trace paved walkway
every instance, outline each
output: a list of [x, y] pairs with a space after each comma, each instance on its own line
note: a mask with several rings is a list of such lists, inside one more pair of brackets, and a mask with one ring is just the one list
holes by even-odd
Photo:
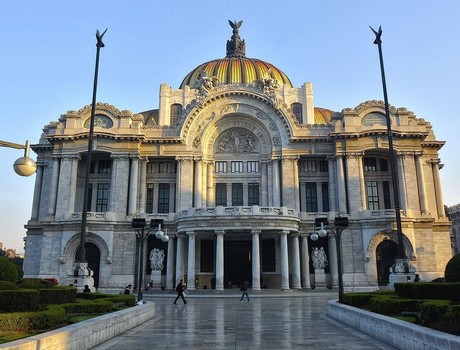
[[245, 300], [240, 304], [240, 291], [235, 291], [230, 293], [216, 294], [188, 294], [186, 306], [179, 300], [177, 305], [173, 305], [174, 295], [170, 293], [146, 296], [144, 300], [156, 302], [156, 317], [150, 321], [104, 343], [94, 348], [95, 350], [178, 349], [343, 349], [349, 350], [380, 349], [390, 350], [395, 348], [331, 319], [326, 316], [327, 301], [337, 297], [336, 293], [327, 292], [276, 294], [263, 293], [254, 295], [250, 303]]

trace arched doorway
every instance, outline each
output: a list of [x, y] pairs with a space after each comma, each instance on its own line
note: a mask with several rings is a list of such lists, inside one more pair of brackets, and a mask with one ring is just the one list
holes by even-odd
[[378, 285], [380, 286], [389, 285], [389, 280], [390, 268], [394, 263], [397, 256], [397, 244], [391, 240], [386, 239], [379, 244], [376, 249], [377, 270], [378, 278]]
[[[96, 244], [89, 242], [85, 242], [85, 252], [86, 250], [85, 258], [88, 264], [88, 267], [93, 271], [94, 287], [97, 288], [99, 287], [99, 282], [100, 260], [100, 251]], [[80, 255], [80, 248], [78, 248], [75, 257], [79, 257]]]

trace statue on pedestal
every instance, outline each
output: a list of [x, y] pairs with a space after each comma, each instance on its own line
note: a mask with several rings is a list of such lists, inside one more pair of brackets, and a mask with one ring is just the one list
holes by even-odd
[[314, 247], [312, 250], [312, 254], [313, 266], [315, 270], [324, 270], [328, 263], [327, 257], [323, 247], [317, 248], [319, 247]]
[[165, 256], [164, 251], [157, 248], [154, 248], [151, 252], [149, 257], [150, 261], [151, 269], [154, 271], [159, 271], [163, 270], [164, 264], [164, 260]]

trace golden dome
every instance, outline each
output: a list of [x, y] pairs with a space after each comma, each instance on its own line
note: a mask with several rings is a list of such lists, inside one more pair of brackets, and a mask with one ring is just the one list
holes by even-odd
[[182, 81], [180, 88], [184, 88], [187, 85], [193, 88], [203, 71], [210, 77], [214, 77], [218, 80], [217, 85], [236, 84], [250, 84], [257, 80], [268, 77], [276, 80], [279, 85], [286, 85], [292, 88], [292, 84], [286, 74], [270, 63], [257, 59], [249, 58], [245, 57], [245, 41], [241, 40], [238, 34], [238, 30], [243, 21], [237, 22], [233, 22], [229, 21], [230, 25], [233, 29], [233, 34], [230, 40], [227, 41], [227, 56], [221, 59], [217, 59], [201, 64], [189, 73]]

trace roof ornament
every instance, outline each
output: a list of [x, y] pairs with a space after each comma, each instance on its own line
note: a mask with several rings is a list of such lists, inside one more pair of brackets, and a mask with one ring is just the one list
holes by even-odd
[[197, 97], [199, 101], [204, 99], [212, 89], [213, 87], [217, 86], [219, 81], [217, 77], [214, 76], [210, 77], [208, 76], [206, 71], [205, 70], [201, 70], [197, 80], [196, 81], [192, 88], [198, 90]]
[[236, 20], [233, 22], [229, 20], [228, 21], [230, 25], [233, 30], [233, 34], [230, 41], [229, 39], [227, 42], [227, 47], [226, 45], [227, 53], [226, 58], [233, 57], [245, 57], [245, 41], [240, 39], [239, 32], [240, 31], [238, 31], [241, 26], [243, 22], [242, 20], [238, 22]]

